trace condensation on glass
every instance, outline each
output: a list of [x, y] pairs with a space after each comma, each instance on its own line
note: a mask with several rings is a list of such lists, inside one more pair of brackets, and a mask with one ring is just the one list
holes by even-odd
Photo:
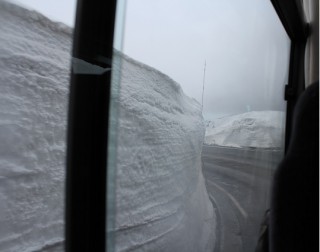
[[[48, 15], [55, 20], [65, 22], [58, 17], [60, 13], [54, 13], [55, 4], [44, 1], [33, 6], [28, 2], [20, 0], [22, 6], [0, 0], [0, 147], [0, 238], [0, 251], [63, 251], [64, 231], [65, 159], [66, 119], [68, 100], [69, 77], [72, 40], [72, 28], [61, 23], [57, 23], [44, 16]], [[72, 20], [74, 10], [70, 7], [70, 12], [66, 22]]]

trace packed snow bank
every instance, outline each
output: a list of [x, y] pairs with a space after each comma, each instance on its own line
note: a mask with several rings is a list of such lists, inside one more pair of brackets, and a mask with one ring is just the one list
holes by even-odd
[[271, 148], [281, 148], [283, 144], [283, 135], [285, 115], [284, 112], [278, 111], [255, 111], [227, 117], [213, 121], [206, 122], [205, 144], [212, 145], [235, 147]]
[[10, 4], [0, 1], [0, 136], [0, 251], [19, 251], [23, 252], [40, 250], [45, 247], [59, 243], [63, 240], [64, 192], [64, 184], [65, 134], [68, 88], [70, 51], [71, 45], [71, 30], [61, 25], [57, 25], [37, 13], [28, 11]]
[[[116, 237], [117, 251], [212, 251], [214, 238], [213, 227], [214, 216], [212, 207], [207, 194], [201, 169], [201, 152], [205, 130], [203, 119], [201, 113], [201, 106], [194, 100], [184, 95], [180, 86], [168, 77], [156, 70], [124, 56], [121, 61], [121, 87], [119, 113], [118, 150], [116, 225], [117, 232]], [[121, 57], [118, 53], [115, 57]]]
[[[0, 105], [0, 181], [0, 251], [48, 251], [63, 240], [65, 157], [65, 135], [71, 41], [71, 30], [63, 25], [54, 23], [37, 13], [0, 1]], [[116, 58], [122, 62], [121, 91], [119, 109], [120, 117], [118, 134], [116, 192], [116, 251], [211, 251], [214, 244], [214, 213], [206, 191], [200, 165], [200, 154], [204, 136], [204, 127], [199, 104], [184, 95], [179, 85], [163, 74], [153, 69], [117, 53]], [[119, 69], [120, 65], [114, 67]]]

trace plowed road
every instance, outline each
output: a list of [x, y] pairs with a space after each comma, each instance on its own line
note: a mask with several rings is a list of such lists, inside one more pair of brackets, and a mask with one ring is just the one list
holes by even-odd
[[282, 156], [281, 152], [276, 150], [256, 149], [228, 148], [221, 147], [203, 146], [202, 156], [203, 170], [208, 192], [217, 216], [217, 241], [214, 252], [254, 252], [255, 247], [258, 239], [260, 224], [263, 218], [265, 210], [269, 207], [270, 186], [273, 173]]

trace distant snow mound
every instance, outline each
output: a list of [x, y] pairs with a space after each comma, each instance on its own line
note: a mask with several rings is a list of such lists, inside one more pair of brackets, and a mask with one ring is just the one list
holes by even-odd
[[243, 114], [235, 115], [216, 120], [207, 124], [205, 139], [205, 144], [210, 145], [215, 145], [233, 147], [269, 148], [281, 148], [283, 144], [283, 135], [285, 115], [284, 112], [278, 111], [255, 111], [249, 112]]
[[[214, 244], [215, 215], [206, 190], [201, 168], [201, 151], [205, 131], [200, 105], [192, 99], [185, 96], [179, 84], [160, 72], [119, 53], [114, 54], [114, 72], [120, 71], [120, 76], [116, 76], [114, 82], [121, 81], [120, 95], [115, 88], [112, 93], [112, 99], [119, 107], [118, 113], [113, 114], [111, 124], [117, 126], [111, 134], [116, 140], [111, 146], [116, 149], [111, 159], [117, 157], [116, 184], [116, 212], [114, 229], [107, 231], [114, 232], [116, 238], [115, 251], [212, 251]], [[23, 252], [61, 250], [64, 238], [64, 205], [66, 117], [68, 96], [71, 42], [71, 29], [60, 24], [51, 21], [38, 13], [0, 1], [0, 152], [1, 156], [0, 163], [0, 251], [12, 252], [19, 251]]]

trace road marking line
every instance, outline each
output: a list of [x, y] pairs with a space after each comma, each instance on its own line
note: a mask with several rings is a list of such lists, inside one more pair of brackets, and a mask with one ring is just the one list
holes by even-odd
[[240, 204], [231, 194], [221, 187], [215, 183], [211, 181], [209, 181], [207, 182], [211, 184], [226, 194], [238, 209], [244, 218], [247, 219], [248, 215], [245, 210], [244, 210]]

